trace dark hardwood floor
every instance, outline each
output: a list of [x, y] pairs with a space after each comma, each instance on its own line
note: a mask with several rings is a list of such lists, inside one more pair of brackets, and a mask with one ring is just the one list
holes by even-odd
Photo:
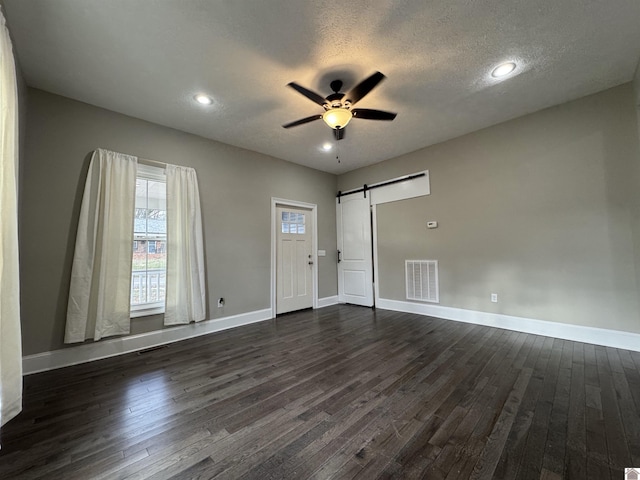
[[277, 319], [176, 343], [167, 347], [25, 377], [24, 411], [1, 430], [0, 478], [95, 479], [145, 478], [348, 479], [399, 478], [458, 479], [623, 479], [623, 467], [640, 466], [640, 353], [407, 314], [349, 306], [335, 306], [282, 316]]

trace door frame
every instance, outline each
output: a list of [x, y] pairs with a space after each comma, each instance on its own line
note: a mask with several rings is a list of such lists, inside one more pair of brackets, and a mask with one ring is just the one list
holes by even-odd
[[374, 307], [379, 304], [380, 297], [379, 294], [379, 283], [378, 252], [378, 244], [377, 221], [377, 204], [371, 205], [372, 228], [373, 270], [373, 287], [374, 303]]
[[[371, 220], [371, 230], [373, 279], [373, 295], [374, 307], [379, 304], [380, 298], [379, 286], [380, 286], [378, 250], [378, 234], [377, 205], [402, 200], [430, 195], [430, 181], [429, 170], [421, 171], [369, 185], [367, 191], [369, 199]], [[343, 192], [343, 194], [356, 194], [354, 191], [362, 192], [362, 189], [356, 188]], [[412, 178], [418, 174], [424, 174], [419, 178]]]
[[276, 256], [277, 250], [277, 229], [276, 206], [299, 208], [310, 210], [313, 230], [312, 239], [312, 259], [313, 263], [312, 270], [312, 287], [313, 309], [318, 309], [318, 271], [317, 240], [318, 236], [317, 225], [317, 205], [305, 202], [272, 197], [271, 200], [271, 265], [270, 296], [271, 318], [276, 318], [276, 296], [277, 280], [276, 276], [277, 268], [277, 260]]

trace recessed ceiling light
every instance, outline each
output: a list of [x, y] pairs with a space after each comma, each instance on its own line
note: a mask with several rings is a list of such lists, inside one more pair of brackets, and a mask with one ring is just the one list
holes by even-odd
[[491, 75], [496, 78], [505, 76], [509, 74], [515, 70], [516, 66], [517, 65], [513, 62], [507, 62], [500, 65], [493, 70]]
[[332, 149], [332, 145], [329, 143], [325, 143], [322, 145], [322, 149], [325, 151], [328, 151]]
[[207, 95], [205, 94], [197, 94], [193, 97], [197, 102], [203, 105], [210, 105], [213, 103], [213, 99]]

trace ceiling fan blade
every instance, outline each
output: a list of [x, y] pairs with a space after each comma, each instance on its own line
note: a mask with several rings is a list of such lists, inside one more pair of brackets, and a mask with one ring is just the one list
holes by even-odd
[[288, 124], [283, 125], [283, 128], [289, 128], [308, 123], [322, 118], [322, 115], [318, 114], [295, 121]]
[[367, 109], [353, 109], [351, 111], [354, 118], [358, 118], [374, 120], [385, 120], [389, 121], [394, 120], [397, 115], [396, 113], [389, 112], [377, 110]]
[[294, 82], [289, 82], [288, 86], [292, 88], [314, 102], [322, 106], [327, 103], [325, 98], [316, 93], [305, 88], [299, 85]]
[[345, 132], [345, 128], [338, 128], [334, 129], [334, 135], [336, 140], [340, 140], [344, 138]]
[[349, 102], [354, 105], [367, 94], [382, 81], [385, 77], [381, 72], [377, 72], [372, 75], [361, 82], [353, 88], [344, 96], [344, 100]]

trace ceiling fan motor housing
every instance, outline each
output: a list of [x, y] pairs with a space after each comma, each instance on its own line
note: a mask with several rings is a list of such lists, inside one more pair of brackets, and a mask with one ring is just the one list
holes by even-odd
[[336, 92], [326, 97], [327, 103], [328, 108], [339, 108], [343, 107], [342, 98], [344, 97], [344, 93], [342, 93]]

